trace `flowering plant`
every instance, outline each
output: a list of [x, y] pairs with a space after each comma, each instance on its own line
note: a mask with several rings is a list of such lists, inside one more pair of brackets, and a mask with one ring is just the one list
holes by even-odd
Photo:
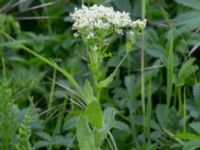
[[[103, 113], [100, 101], [101, 90], [107, 87], [112, 81], [118, 69], [125, 59], [131, 50], [131, 48], [134, 43], [136, 34], [141, 29], [145, 28], [146, 24], [146, 20], [141, 21], [141, 20], [132, 21], [129, 15], [129, 13], [116, 11], [111, 7], [107, 7], [100, 5], [96, 5], [89, 7], [82, 5], [81, 9], [75, 8], [75, 12], [70, 15], [74, 21], [73, 30], [76, 30], [75, 37], [81, 37], [85, 43], [87, 48], [88, 67], [91, 73], [93, 83], [86, 79], [83, 89], [83, 93], [82, 97], [87, 106], [84, 112], [80, 117], [77, 123], [77, 135], [79, 146], [81, 150], [100, 150], [101, 143], [105, 140], [108, 134], [111, 138], [116, 150], [117, 148], [111, 133], [110, 134], [110, 130], [113, 126], [114, 122], [114, 118], [117, 111], [113, 108], [106, 108]], [[104, 58], [110, 56], [107, 51], [109, 45], [117, 34], [123, 35], [127, 31], [129, 31], [129, 39], [126, 45], [126, 53], [119, 63], [115, 69], [109, 76], [105, 78], [100, 68]]]

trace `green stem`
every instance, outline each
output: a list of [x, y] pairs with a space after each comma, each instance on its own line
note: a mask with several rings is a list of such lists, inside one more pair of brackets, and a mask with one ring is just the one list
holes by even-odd
[[100, 95], [101, 89], [99, 89], [98, 84], [98, 79], [95, 75], [93, 78], [95, 92], [97, 100], [98, 101], [100, 101]]
[[183, 102], [184, 103], [183, 106], [184, 106], [183, 111], [183, 133], [186, 133], [186, 95], [185, 86], [184, 89]]
[[185, 143], [180, 139], [175, 136], [175, 135], [165, 128], [162, 128], [163, 130], [168, 136], [176, 141], [182, 145], [185, 145]]
[[174, 66], [174, 62], [173, 64], [174, 60], [173, 47], [174, 42], [173, 44], [174, 41], [173, 36], [173, 29], [172, 31], [171, 36], [169, 44], [168, 56], [167, 61], [167, 92], [166, 90], [167, 96], [167, 105], [165, 115], [165, 125], [167, 128], [168, 124], [168, 120], [169, 112], [171, 101], [172, 94], [173, 84], [173, 78]]
[[56, 69], [54, 69], [53, 74], [53, 78], [51, 88], [49, 99], [48, 107], [47, 110], [47, 114], [51, 113], [50, 112], [51, 107], [53, 102], [53, 97], [55, 89], [56, 77]]
[[[50, 19], [47, 20], [47, 25], [48, 33], [52, 34], [53, 33], [50, 21]], [[42, 8], [44, 9], [45, 16], [49, 16], [49, 15], [48, 11], [46, 7]], [[42, 2], [40, 3], [45, 3], [44, 0], [39, 0]]]
[[146, 115], [147, 121], [147, 135], [148, 143], [150, 144], [151, 143], [150, 130], [151, 117], [152, 109], [152, 96], [151, 98], [152, 94], [152, 91], [151, 78], [149, 82], [148, 92], [147, 107], [147, 115], [146, 113], [147, 117]]
[[5, 61], [3, 57], [2, 60], [2, 71], [3, 69], [2, 73], [3, 79], [6, 79], [6, 74]]
[[118, 150], [116, 143], [113, 136], [112, 135], [110, 131], [109, 130], [108, 135], [109, 135], [114, 147], [114, 150]]
[[[146, 135], [146, 130], [145, 128], [146, 124], [145, 113], [146, 115], [145, 110], [146, 110], [145, 99], [145, 84], [144, 69], [144, 60], [145, 62], [144, 55], [144, 30], [142, 30], [142, 34], [141, 47], [142, 45], [141, 50], [141, 101], [142, 105], [143, 121], [143, 125], [144, 135]], [[146, 5], [146, 0], [142, 0], [142, 18], [144, 21], [145, 17]]]
[[182, 113], [182, 96], [181, 87], [178, 87], [178, 98], [179, 106], [178, 104], [179, 107], [178, 108], [180, 116]]

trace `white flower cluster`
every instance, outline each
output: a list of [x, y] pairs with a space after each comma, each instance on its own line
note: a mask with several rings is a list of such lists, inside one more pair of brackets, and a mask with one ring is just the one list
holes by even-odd
[[142, 21], [140, 20], [132, 21], [129, 15], [129, 13], [116, 11], [111, 7], [106, 7], [102, 5], [94, 5], [90, 7], [88, 7], [84, 5], [82, 5], [82, 8], [78, 9], [79, 8], [75, 8], [75, 12], [71, 14], [70, 15], [74, 21], [75, 21], [73, 25], [73, 29], [78, 31], [78, 34], [86, 35], [88, 39], [94, 37], [94, 32], [98, 30], [101, 31], [117, 31], [118, 33], [122, 33], [124, 28], [130, 27], [131, 28], [139, 27], [140, 28], [144, 28], [146, 25], [146, 20]]

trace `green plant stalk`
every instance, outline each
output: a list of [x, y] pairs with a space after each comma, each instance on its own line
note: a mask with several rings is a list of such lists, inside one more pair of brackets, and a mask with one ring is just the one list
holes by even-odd
[[186, 95], [185, 86], [184, 88], [183, 101], [183, 108], [184, 106], [183, 111], [183, 133], [186, 133], [186, 120], [187, 122], [186, 117], [186, 105], [187, 107], [186, 102]]
[[[146, 118], [145, 120], [146, 115], [145, 110], [146, 110], [145, 97], [145, 84], [144, 69], [144, 62], [145, 64], [144, 60], [145, 62], [144, 53], [144, 28], [142, 31], [142, 38], [141, 43], [142, 41], [141, 46], [142, 46], [141, 49], [141, 101], [142, 105], [143, 121], [143, 125], [144, 135], [146, 135], [146, 128], [145, 130], [146, 126], [145, 128], [146, 124]], [[145, 19], [146, 9], [146, 0], [142, 0], [142, 19]]]
[[171, 138], [177, 142], [182, 145], [185, 145], [184, 141], [183, 141], [175, 136], [175, 135], [165, 128], [162, 128], [165, 133]]
[[54, 93], [55, 89], [56, 79], [56, 69], [54, 68], [53, 74], [53, 78], [51, 88], [49, 99], [47, 111], [47, 114], [51, 113], [50, 112], [51, 107], [54, 99], [53, 98]]
[[[67, 101], [67, 99], [65, 99], [61, 106], [59, 107], [61, 107], [59, 113], [59, 115], [56, 122], [56, 126], [53, 134], [53, 138], [55, 138], [55, 136], [60, 134], [61, 132], [62, 120], [63, 122], [65, 108]], [[48, 148], [48, 150], [52, 150], [53, 148], [53, 143], [51, 143]]]
[[178, 107], [178, 109], [180, 116], [182, 113], [182, 89], [180, 85], [178, 88], [178, 103], [179, 101], [178, 105], [179, 103]]
[[83, 93], [81, 88], [77, 82], [75, 80], [73, 76], [63, 69], [58, 66], [55, 62], [53, 62], [38, 54], [29, 48], [18, 42], [9, 35], [3, 31], [1, 29], [0, 32], [1, 33], [8, 38], [17, 44], [24, 50], [29, 53], [30, 53], [41, 60], [49, 65], [60, 72], [61, 73], [68, 79], [71, 84], [77, 91], [81, 98], [82, 96], [83, 98]]
[[110, 131], [109, 131], [108, 135], [109, 135], [114, 147], [114, 150], [118, 150], [116, 143], [113, 136], [112, 135]]
[[59, 111], [59, 116], [56, 123], [56, 127], [54, 132], [55, 136], [56, 134], [60, 134], [61, 132], [62, 124], [64, 117], [65, 110], [67, 102], [67, 98], [66, 97], [63, 103], [62, 102], [60, 113]]
[[152, 109], [152, 96], [151, 98], [152, 94], [152, 86], [151, 79], [150, 79], [148, 88], [148, 92], [147, 107], [147, 115], [146, 113], [147, 117], [146, 115], [147, 121], [146, 120], [147, 124], [146, 123], [147, 127], [147, 138], [149, 145], [151, 143], [150, 130], [151, 119]]
[[169, 46], [168, 56], [167, 61], [167, 92], [166, 90], [167, 94], [167, 106], [165, 114], [165, 125], [167, 128], [168, 124], [168, 119], [170, 106], [172, 93], [173, 83], [173, 77], [174, 65], [173, 60], [174, 62], [173, 46], [174, 39], [173, 38], [173, 34], [170, 39]]
[[2, 71], [3, 69], [2, 73], [3, 79], [6, 79], [6, 72], [5, 61], [3, 57], [2, 60]]
[[176, 109], [177, 103], [178, 99], [177, 101], [178, 95], [178, 88], [176, 86], [174, 90], [174, 96], [173, 105]]
[[99, 80], [97, 76], [93, 75], [93, 80], [95, 93], [96, 95], [97, 101], [100, 101], [100, 96], [101, 90], [98, 86], [99, 82], [98, 84], [98, 80]]
[[106, 138], [106, 139], [111, 150], [114, 150], [114, 148], [112, 144], [111, 143], [110, 139], [107, 137]]
[[[47, 25], [48, 33], [52, 34], [53, 32], [51, 24], [49, 18], [47, 21]], [[48, 9], [45, 7], [43, 7], [45, 15], [45, 16], [49, 16]], [[40, 3], [45, 3], [44, 0], [39, 0], [42, 2]]]
[[[93, 81], [95, 85], [94, 89], [95, 91], [97, 100], [100, 101], [100, 95], [102, 88], [99, 88], [98, 85], [99, 84], [98, 81], [98, 76], [97, 78], [94, 74], [93, 76]], [[126, 51], [125, 55], [123, 57], [119, 63], [118, 64], [114, 71], [112, 72], [110, 76], [112, 76], [113, 79], [118, 70], [129, 54], [130, 51]], [[109, 131], [109, 135], [113, 144], [115, 150], [118, 150], [117, 146], [113, 137], [111, 133]], [[93, 131], [95, 135], [94, 134], [96, 140], [97, 137], [97, 134], [96, 129], [93, 129]], [[100, 64], [97, 65], [100, 66]]]

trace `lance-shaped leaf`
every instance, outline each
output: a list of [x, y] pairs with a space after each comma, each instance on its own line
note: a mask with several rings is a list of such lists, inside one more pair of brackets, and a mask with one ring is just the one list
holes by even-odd
[[97, 99], [94, 97], [93, 89], [89, 81], [87, 80], [86, 80], [84, 85], [83, 92], [83, 98], [86, 104], [88, 105], [93, 101]]
[[93, 128], [101, 128], [102, 126], [102, 110], [100, 105], [99, 102], [95, 101], [93, 101], [87, 106], [86, 110], [86, 114], [90, 123], [91, 124]]
[[81, 115], [78, 121], [77, 122], [77, 126], [76, 124], [77, 130], [76, 135], [77, 133], [77, 139], [79, 144], [80, 150], [96, 150], [95, 141], [94, 133], [92, 132], [90, 128], [86, 117], [82, 116]]
[[197, 66], [193, 64], [195, 60], [196, 59], [192, 58], [188, 60], [181, 66], [181, 67], [178, 74], [178, 85], [181, 86], [185, 84], [185, 82], [188, 78], [189, 77], [196, 71], [198, 70], [198, 66]]

